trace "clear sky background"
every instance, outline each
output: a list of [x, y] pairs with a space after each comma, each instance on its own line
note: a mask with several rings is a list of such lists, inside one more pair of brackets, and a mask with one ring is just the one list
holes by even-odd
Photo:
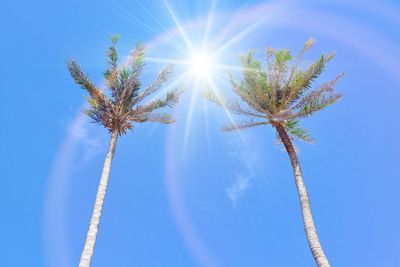
[[[74, 84], [65, 66], [65, 60], [72, 57], [79, 61], [94, 82], [101, 86], [105, 60], [104, 54], [111, 33], [119, 33], [121, 58], [126, 57], [137, 41], [147, 45], [149, 57], [185, 58], [188, 48], [171, 14], [172, 10], [195, 46], [202, 42], [208, 18], [213, 17], [207, 45], [213, 50], [226, 46], [219, 56], [220, 62], [237, 66], [239, 54], [254, 48], [262, 61], [267, 45], [298, 50], [309, 36], [314, 36], [318, 42], [306, 58], [306, 62], [315, 59], [323, 52], [337, 51], [337, 55], [316, 84], [345, 71], [345, 78], [337, 85], [345, 99], [303, 122], [318, 142], [314, 145], [296, 143], [321, 242], [332, 266], [400, 267], [400, 175], [399, 162], [400, 36], [400, 1], [227, 1], [169, 1], [170, 11], [165, 1], [77, 1], [2, 1], [0, 21], [1, 36], [0, 93], [1, 150], [0, 157], [0, 266], [61, 267], [77, 266], [82, 249], [108, 143], [108, 132], [100, 126], [91, 124], [80, 112], [84, 104], [84, 92]], [[296, 190], [288, 157], [276, 141], [272, 128], [260, 127], [237, 133], [224, 133], [219, 129], [230, 120], [220, 109], [204, 101], [190, 85], [174, 113], [178, 123], [169, 126], [147, 124], [139, 125], [118, 143], [92, 266], [183, 267], [314, 266], [304, 233]], [[149, 62], [142, 81], [147, 85], [164, 64]], [[219, 73], [218, 89], [230, 94], [225, 73]], [[178, 80], [183, 68], [178, 68], [173, 79]]]

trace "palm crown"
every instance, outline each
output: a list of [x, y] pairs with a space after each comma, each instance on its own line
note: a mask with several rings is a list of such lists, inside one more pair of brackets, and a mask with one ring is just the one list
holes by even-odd
[[335, 90], [336, 83], [344, 74], [338, 75], [335, 79], [324, 83], [313, 90], [312, 85], [315, 80], [323, 71], [326, 65], [333, 57], [334, 53], [323, 55], [315, 62], [306, 68], [300, 68], [301, 61], [305, 52], [311, 48], [314, 43], [313, 39], [307, 40], [294, 61], [290, 51], [286, 49], [276, 51], [271, 48], [267, 48], [267, 67], [264, 69], [261, 63], [254, 58], [254, 50], [241, 58], [243, 80], [238, 81], [231, 77], [231, 81], [234, 92], [247, 104], [246, 108], [242, 107], [238, 102], [229, 100], [215, 92], [206, 92], [205, 97], [217, 104], [222, 106], [233, 113], [250, 117], [250, 120], [239, 123], [234, 123], [223, 128], [226, 131], [230, 131], [242, 129], [260, 125], [272, 124], [272, 126], [281, 125], [286, 129], [292, 138], [298, 138], [307, 142], [312, 142], [312, 139], [306, 130], [299, 126], [299, 120], [312, 114], [336, 102], [341, 98], [341, 94]]
[[172, 65], [167, 66], [164, 70], [161, 71], [155, 81], [141, 92], [139, 92], [142, 86], [140, 79], [144, 65], [144, 47], [138, 45], [135, 50], [131, 53], [128, 60], [125, 64], [118, 66], [118, 55], [116, 47], [118, 36], [111, 37], [112, 45], [107, 49], [106, 54], [108, 58], [107, 66], [104, 75], [106, 82], [106, 86], [110, 91], [110, 96], [106, 95], [94, 85], [83, 71], [77, 62], [73, 60], [67, 62], [68, 68], [74, 80], [78, 84], [89, 93], [88, 101], [91, 107], [83, 111], [95, 122], [101, 124], [111, 132], [116, 132], [120, 135], [125, 134], [128, 129], [132, 129], [134, 123], [148, 122], [171, 123], [175, 121], [169, 114], [156, 111], [165, 107], [170, 107], [177, 103], [182, 90], [176, 90], [168, 92], [165, 98], [152, 100], [142, 105], [142, 101], [161, 88], [163, 84], [167, 81], [172, 73]]

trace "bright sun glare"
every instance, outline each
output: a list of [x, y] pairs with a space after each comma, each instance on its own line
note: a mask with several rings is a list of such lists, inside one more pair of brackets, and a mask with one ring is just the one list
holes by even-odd
[[216, 63], [210, 54], [206, 52], [199, 52], [191, 57], [188, 63], [189, 65], [189, 69], [191, 76], [195, 78], [195, 79], [208, 80], [210, 79], [215, 69], [215, 65]]
[[[184, 134], [183, 147], [186, 148], [191, 127], [192, 117], [195, 110], [196, 102], [202, 95], [211, 92], [216, 95], [220, 95], [220, 91], [227, 82], [229, 85], [228, 72], [235, 71], [240, 71], [240, 67], [225, 62], [221, 62], [221, 59], [228, 59], [227, 55], [231, 54], [230, 49], [264, 21], [264, 19], [255, 21], [247, 26], [236, 34], [228, 39], [220, 37], [229, 33], [230, 29], [228, 28], [217, 35], [212, 35], [214, 23], [214, 8], [216, 1], [212, 0], [210, 11], [206, 18], [202, 19], [200, 24], [202, 28], [194, 28], [195, 25], [189, 24], [185, 25], [181, 24], [167, 0], [163, 0], [167, 9], [177, 28], [171, 33], [171, 37], [175, 37], [175, 31], [180, 38], [180, 45], [178, 49], [178, 58], [173, 62], [180, 67], [184, 67], [182, 71], [165, 90], [178, 86], [190, 89], [190, 99]], [[150, 60], [161, 63], [170, 62], [169, 58], [152, 58], [146, 57], [146, 60]], [[236, 123], [228, 110], [224, 108], [226, 114], [232, 123]]]

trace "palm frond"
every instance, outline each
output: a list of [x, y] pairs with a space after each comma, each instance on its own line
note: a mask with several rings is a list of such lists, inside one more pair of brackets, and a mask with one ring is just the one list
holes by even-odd
[[108, 121], [111, 114], [110, 112], [112, 109], [112, 102], [108, 99], [109, 100], [98, 99], [94, 99], [89, 97], [85, 97], [86, 101], [90, 104], [90, 108], [84, 109], [83, 112], [92, 119], [93, 122], [96, 123], [103, 124], [103, 122], [106, 116]]
[[333, 57], [335, 53], [332, 53], [327, 55], [323, 55], [306, 70], [302, 70], [295, 72], [294, 76], [286, 90], [285, 96], [283, 101], [282, 108], [285, 108], [300, 99], [305, 92], [310, 89], [312, 84], [324, 70], [326, 65]]
[[314, 113], [334, 103], [335, 103], [343, 97], [340, 93], [332, 93], [330, 94], [322, 94], [318, 96], [313, 96], [309, 98], [307, 102], [304, 103], [299, 112], [296, 113], [291, 117], [296, 118], [300, 118], [312, 115]]
[[114, 93], [118, 86], [118, 53], [116, 47], [117, 42], [119, 38], [119, 35], [115, 35], [111, 37], [111, 39], [112, 45], [107, 49], [106, 54], [108, 58], [106, 69], [105, 73], [104, 71], [104, 76], [106, 80], [108, 88]]
[[150, 85], [146, 88], [145, 87], [144, 91], [137, 96], [132, 104], [136, 104], [140, 102], [144, 99], [152, 94], [161, 88], [165, 82], [169, 79], [173, 71], [174, 64], [170, 64], [159, 73], [155, 81]]
[[131, 52], [128, 58], [128, 60], [126, 64], [130, 69], [133, 75], [132, 74], [132, 79], [134, 80], [138, 80], [142, 73], [143, 68], [145, 64], [144, 63], [145, 51], [145, 47], [139, 44], [137, 44], [135, 49]]
[[156, 122], [165, 124], [169, 124], [175, 122], [175, 120], [171, 115], [166, 113], [150, 112], [151, 113], [142, 114], [132, 117], [132, 121], [139, 122], [139, 123], [148, 122]]
[[242, 69], [242, 73], [244, 80], [250, 87], [254, 87], [258, 84], [260, 83], [263, 78], [266, 78], [265, 74], [262, 69], [261, 63], [255, 59], [255, 51], [251, 51], [246, 55], [242, 55], [240, 58]]
[[273, 93], [271, 98], [273, 105], [275, 111], [277, 111], [277, 107], [282, 101], [283, 92], [282, 87], [283, 89], [285, 79], [289, 75], [287, 74], [289, 67], [289, 62], [293, 59], [290, 50], [286, 49], [282, 49], [284, 50], [279, 50], [275, 52], [275, 58], [273, 63], [271, 64], [269, 76], [270, 81]]
[[[241, 82], [236, 81], [233, 76], [230, 77], [230, 81], [234, 92], [252, 109], [258, 112], [265, 114], [271, 115], [272, 111], [273, 103], [273, 91], [270, 83], [268, 78], [268, 74], [263, 70], [261, 68], [257, 67], [258, 68], [251, 71], [247, 70], [247, 72], [252, 72], [252, 74], [248, 74], [248, 79], [244, 78]], [[244, 64], [243, 69], [248, 68]], [[255, 65], [257, 66], [261, 64], [258, 62]], [[254, 60], [251, 56], [252, 60]], [[245, 72], [245, 70], [242, 71]]]
[[88, 77], [82, 70], [80, 66], [77, 62], [73, 60], [69, 60], [68, 62], [67, 60], [67, 67], [71, 75], [75, 82], [88, 92], [91, 98], [96, 99], [104, 99], [106, 98], [104, 94], [99, 90], [98, 90]]
[[114, 99], [115, 103], [118, 103], [125, 110], [130, 110], [135, 98], [138, 94], [138, 90], [140, 89], [141, 83], [139, 77], [135, 77], [135, 75], [130, 68], [123, 67], [119, 72], [119, 85], [113, 94]]
[[291, 68], [290, 73], [286, 81], [284, 88], [282, 88], [282, 100], [280, 105], [280, 109], [282, 106], [286, 101], [286, 100], [291, 92], [292, 88], [290, 86], [296, 73], [298, 74], [298, 67], [303, 58], [305, 53], [316, 43], [315, 39], [311, 37], [304, 43], [303, 47], [297, 55], [294, 63], [292, 67]]
[[256, 111], [256, 112], [265, 113], [265, 112], [261, 106], [254, 91], [256, 91], [251, 89], [253, 88], [249, 86], [244, 82], [240, 82], [242, 83], [236, 82], [231, 76], [231, 84], [233, 88], [233, 90], [248, 106]]
[[254, 59], [255, 53], [255, 51], [251, 51], [246, 55], [242, 55], [240, 58], [241, 63], [242, 67], [242, 74], [244, 78], [244, 79], [250, 87], [255, 87], [255, 86], [259, 81], [259, 74], [261, 71], [261, 65], [258, 61]]
[[232, 123], [223, 127], [222, 130], [228, 132], [245, 129], [262, 125], [266, 125], [269, 123], [267, 122], [255, 122], [251, 120], [250, 121], [246, 121], [238, 123]]
[[312, 143], [315, 141], [314, 140], [310, 135], [306, 129], [300, 127], [299, 125], [299, 121], [297, 120], [289, 120], [285, 122], [284, 126], [285, 128], [292, 137], [300, 139], [308, 143]]
[[144, 58], [145, 48], [139, 45], [138, 45], [131, 53], [126, 64], [121, 69], [118, 74], [118, 85], [112, 92], [113, 97], [114, 97], [116, 102], [121, 102], [126, 109], [128, 109], [132, 106], [135, 101], [135, 99], [138, 95], [138, 92], [141, 86], [140, 76], [141, 76], [144, 65]]
[[291, 52], [291, 51], [287, 49], [283, 49], [275, 52], [275, 63], [277, 67], [277, 68], [282, 69], [286, 67], [287, 66], [286, 64], [292, 59]]
[[343, 76], [343, 74], [340, 74], [333, 80], [325, 83], [319, 88], [311, 92], [306, 95], [290, 109], [294, 111], [293, 118], [299, 118], [312, 115], [314, 113], [336, 102], [342, 98], [342, 94], [336, 91], [335, 92], [335, 87], [338, 80], [340, 80]]
[[138, 106], [136, 109], [132, 110], [132, 113], [143, 114], [159, 109], [166, 107], [173, 107], [176, 103], [177, 105], [180, 95], [185, 91], [181, 89], [178, 89], [173, 91], [168, 92], [165, 98], [163, 99], [156, 99], [143, 106]]
[[101, 123], [102, 121], [102, 119], [99, 113], [98, 114], [98, 110], [91, 108], [86, 108], [88, 109], [84, 109], [83, 112], [85, 114], [91, 119], [92, 119], [92, 122], [97, 123]]
[[229, 100], [225, 97], [210, 90], [206, 90], [202, 91], [203, 98], [204, 97], [208, 100], [224, 108], [230, 112], [233, 113], [240, 115], [251, 116], [261, 118], [266, 118], [266, 116], [262, 114], [245, 109], [241, 107], [239, 103], [235, 101]]

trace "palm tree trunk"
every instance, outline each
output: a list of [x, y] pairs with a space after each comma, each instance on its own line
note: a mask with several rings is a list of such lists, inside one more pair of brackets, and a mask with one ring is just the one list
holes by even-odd
[[99, 225], [100, 218], [104, 201], [105, 195], [109, 177], [112, 161], [114, 154], [117, 142], [118, 136], [118, 132], [114, 131], [111, 135], [111, 137], [109, 145], [109, 149], [104, 162], [100, 183], [98, 189], [94, 206], [86, 239], [83, 251], [80, 260], [79, 267], [89, 267], [91, 262], [92, 257]]
[[315, 225], [313, 220], [310, 203], [309, 197], [303, 180], [302, 173], [296, 152], [290, 139], [285, 129], [282, 125], [279, 124], [275, 126], [282, 141], [290, 158], [291, 163], [293, 170], [296, 184], [300, 201], [303, 221], [304, 226], [307, 238], [311, 251], [316, 263], [320, 267], [328, 267], [330, 266], [327, 258], [324, 253], [319, 241]]

